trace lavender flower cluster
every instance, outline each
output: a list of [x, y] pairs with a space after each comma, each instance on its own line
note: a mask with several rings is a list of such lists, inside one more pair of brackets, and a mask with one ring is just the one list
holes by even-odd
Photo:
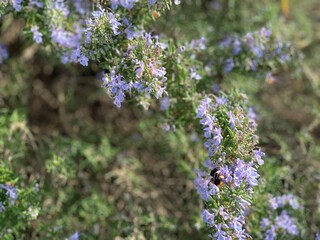
[[[86, 44], [83, 48], [87, 56], [99, 62], [103, 61], [108, 63], [109, 68], [104, 75], [102, 79], [103, 83], [102, 87], [114, 98], [114, 102], [117, 107], [120, 107], [125, 98], [125, 93], [132, 94], [134, 91], [140, 93], [146, 98], [150, 98], [150, 95], [154, 95], [158, 99], [165, 93], [166, 71], [162, 64], [161, 60], [162, 52], [165, 46], [160, 43], [158, 37], [144, 31], [136, 28], [131, 24], [127, 18], [123, 18], [119, 21], [114, 14], [110, 12], [106, 13], [104, 9], [100, 10], [92, 13], [93, 17], [88, 22], [88, 26], [85, 31], [86, 39]], [[109, 60], [100, 60], [108, 53], [116, 57]], [[128, 44], [120, 45], [123, 40], [128, 40]], [[102, 38], [105, 43], [100, 47]]]
[[[91, 7], [92, 2], [87, 0], [79, 2], [75, 0], [69, 2], [60, 0], [46, 4], [42, 0], [22, 1], [6, 1], [5, 5], [13, 10], [25, 12], [29, 15], [42, 16], [50, 16], [50, 18], [43, 18], [38, 21], [36, 17], [30, 17], [30, 32], [34, 41], [39, 44], [50, 45], [60, 57], [63, 64], [77, 62], [84, 66], [88, 66], [90, 60], [98, 62], [99, 66], [104, 73], [102, 86], [113, 99], [116, 106], [119, 108], [127, 95], [134, 95], [143, 106], [148, 107], [152, 96], [160, 98], [166, 95], [167, 71], [164, 66], [164, 59], [167, 53], [167, 44], [160, 42], [159, 37], [144, 31], [137, 20], [133, 20], [127, 12], [135, 6], [143, 4], [152, 9], [168, 3], [167, 1], [161, 1], [149, 0], [143, 3], [138, 0], [113, 0], [108, 3], [111, 8], [98, 7], [94, 12]], [[220, 44], [220, 49], [227, 57], [222, 60], [223, 70], [226, 73], [238, 68], [245, 68], [253, 70], [269, 58], [281, 55], [286, 46], [280, 45], [276, 47], [270, 44], [270, 30], [263, 28], [255, 33], [248, 33], [244, 38], [229, 37]], [[201, 50], [205, 49], [205, 38], [189, 43], [184, 47], [180, 47], [177, 52], [181, 52], [188, 48], [193, 50], [192, 60], [197, 57], [193, 54], [197, 49]], [[195, 66], [190, 66], [188, 75], [190, 79], [200, 80], [201, 76]], [[290, 59], [290, 54], [287, 53], [280, 58], [284, 61]], [[245, 53], [246, 59], [243, 65], [243, 58], [241, 53]], [[176, 61], [179, 65], [178, 53]], [[211, 63], [217, 66], [221, 63]], [[180, 0], [174, 3], [179, 4]]]
[[[16, 187], [12, 187], [8, 185], [0, 184], [0, 188], [4, 190], [5, 190], [6, 194], [8, 197], [8, 202], [10, 206], [13, 206], [15, 203], [18, 197], [17, 189]], [[2, 202], [0, 200], [0, 212], [3, 212], [1, 211], [5, 210], [5, 208]]]
[[[111, 5], [112, 9], [116, 9], [120, 6], [125, 7], [123, 8], [129, 9], [129, 10], [133, 8], [135, 3], [140, 2], [142, 1], [138, 0], [111, 0]], [[161, 2], [165, 3], [165, 1], [153, 0], [148, 0], [148, 3], [151, 5], [153, 5], [157, 3], [161, 3]], [[178, 0], [176, 0], [174, 1], [175, 5], [179, 5], [181, 2]], [[168, 4], [167, 2], [166, 4]]]
[[[256, 129], [256, 124], [253, 119], [248, 116], [248, 112], [244, 106], [245, 96], [236, 93], [231, 97], [216, 97], [208, 96], [202, 101], [197, 109], [197, 115], [203, 128], [204, 136], [206, 140], [204, 145], [207, 148], [209, 157], [204, 161], [202, 170], [197, 170], [197, 176], [194, 182], [196, 188], [201, 197], [204, 202], [204, 208], [202, 212], [202, 219], [207, 225], [213, 233], [209, 236], [213, 239], [245, 239], [250, 236], [244, 229], [245, 224], [246, 210], [250, 205], [250, 201], [253, 191], [253, 187], [258, 185], [258, 177], [257, 168], [264, 163], [262, 159], [264, 154], [261, 150], [256, 148], [257, 141], [257, 137], [254, 133]], [[217, 184], [217, 180], [222, 183]], [[215, 171], [214, 175], [211, 174]]]
[[0, 44], [0, 64], [4, 63], [5, 60], [8, 59], [9, 55], [8, 50], [6, 46], [2, 44]]
[[[111, 5], [112, 9], [116, 10], [120, 5], [124, 8], [128, 9], [132, 9], [135, 3], [142, 2], [139, 0], [110, 0]], [[9, 7], [11, 7], [16, 11], [21, 11], [23, 6], [23, 4], [22, 6], [23, 0], [3, 0], [0, 4], [4, 5], [5, 6], [9, 5]], [[76, 9], [80, 12], [84, 11], [83, 10], [83, 6], [85, 5], [89, 5], [87, 4], [88, 2], [87, 1], [83, 1], [73, 0], [76, 6]], [[29, 0], [29, 6], [43, 7], [44, 5], [42, 1], [40, 0]], [[153, 5], [159, 1], [156, 0], [148, 0], [149, 5]], [[63, 0], [58, 0], [57, 3], [63, 5]], [[180, 4], [180, 1], [176, 0], [173, 2], [177, 5]]]
[[[219, 64], [222, 65], [222, 69], [224, 73], [228, 73], [232, 71], [237, 69], [247, 71], [255, 71], [261, 66], [268, 66], [269, 62], [276, 59], [279, 64], [283, 64], [290, 61], [293, 57], [297, 55], [294, 50], [292, 46], [288, 43], [273, 41], [270, 30], [263, 27], [259, 31], [255, 32], [249, 32], [243, 38], [229, 36], [222, 41], [219, 45], [219, 50], [223, 52], [223, 58]], [[243, 56], [245, 56], [245, 60], [243, 60]]]
[[19, 12], [20, 10], [21, 12], [22, 6], [22, 0], [3, 0], [0, 4], [0, 6], [6, 6], [4, 7], [8, 6], [9, 3], [10, 5], [10, 7], [14, 8], [14, 10]]
[[[269, 209], [270, 211], [269, 218], [263, 218], [260, 224], [262, 229], [264, 233], [264, 239], [271, 240], [276, 239], [276, 237], [285, 236], [290, 236], [294, 237], [299, 235], [299, 231], [297, 221], [295, 218], [290, 216], [287, 210], [284, 210], [285, 206], [288, 209], [290, 206], [293, 210], [297, 210], [302, 208], [297, 199], [293, 194], [289, 194], [269, 199]], [[282, 209], [280, 213], [279, 212], [280, 209]]]
[[[44, 13], [45, 16], [50, 16], [49, 19], [42, 19], [38, 23], [34, 20], [30, 21], [30, 30], [33, 39], [36, 43], [50, 44], [56, 53], [60, 54], [61, 60], [64, 64], [73, 62], [77, 62], [84, 66], [88, 66], [89, 60], [97, 61], [105, 74], [102, 79], [103, 83], [102, 87], [113, 97], [116, 106], [120, 107], [126, 95], [137, 94], [141, 104], [147, 107], [151, 97], [161, 98], [165, 94], [166, 82], [166, 71], [162, 63], [163, 51], [167, 46], [159, 41], [159, 37], [144, 31], [141, 26], [134, 26], [129, 16], [121, 11], [116, 12], [119, 6], [129, 9], [139, 0], [127, 1], [114, 0], [110, 2], [113, 11], [100, 5], [96, 11], [91, 12], [87, 1], [83, 1], [82, 4], [75, 0], [69, 3], [63, 0], [59, 0], [46, 5], [41, 1], [32, 1], [26, 6], [21, 5], [23, 1], [17, 1], [20, 7], [18, 8], [16, 4], [12, 5], [16, 11], [24, 11], [32, 13]], [[148, 1], [146, 5], [150, 6], [155, 5], [156, 1]]]

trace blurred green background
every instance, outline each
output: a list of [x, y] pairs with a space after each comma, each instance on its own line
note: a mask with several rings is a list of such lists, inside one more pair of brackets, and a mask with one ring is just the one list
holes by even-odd
[[[7, 16], [1, 22], [0, 42], [9, 46], [10, 59], [0, 67], [0, 160], [18, 176], [21, 187], [38, 181], [40, 189], [40, 213], [38, 219], [26, 227], [23, 239], [62, 239], [79, 230], [83, 239], [124, 239], [205, 239], [207, 235], [200, 221], [201, 202], [193, 187], [194, 171], [206, 156], [200, 135], [197, 140], [194, 130], [177, 128], [174, 132], [164, 132], [160, 121], [164, 118], [157, 105], [146, 111], [132, 103], [128, 102], [118, 110], [100, 87], [101, 83], [95, 76], [100, 72], [94, 62], [86, 69], [77, 65], [63, 66], [44, 49], [32, 43], [23, 32], [24, 21]], [[320, 230], [320, 19], [320, 4], [319, 0], [288, 0], [289, 7], [282, 1], [234, 1], [199, 1], [185, 0], [182, 4], [173, 8], [154, 22], [150, 27], [152, 31], [170, 36], [178, 43], [205, 36], [209, 43], [208, 54], [201, 57], [206, 61], [214, 51], [214, 46], [230, 34], [243, 35], [264, 26], [270, 28], [274, 37], [294, 44], [304, 56], [303, 61], [295, 68], [286, 67], [272, 72], [272, 80], [263, 74], [230, 74], [217, 80], [225, 91], [235, 86], [248, 95], [249, 102], [258, 114], [258, 127], [261, 146], [266, 153], [265, 164], [261, 172], [264, 190], [273, 194], [292, 192], [303, 199], [305, 208], [303, 223], [310, 238]]]

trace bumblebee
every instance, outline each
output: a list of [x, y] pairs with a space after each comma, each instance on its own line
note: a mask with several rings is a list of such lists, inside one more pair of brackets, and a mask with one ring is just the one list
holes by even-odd
[[215, 169], [211, 170], [210, 175], [212, 177], [211, 181], [217, 186], [219, 187], [219, 188], [223, 186], [223, 181], [225, 177], [221, 174], [218, 168], [213, 168]]
[[102, 5], [106, 5], [107, 4], [107, 0], [98, 0], [98, 3]]
[[102, 6], [106, 6], [107, 4], [107, 0], [93, 0], [91, 1]]

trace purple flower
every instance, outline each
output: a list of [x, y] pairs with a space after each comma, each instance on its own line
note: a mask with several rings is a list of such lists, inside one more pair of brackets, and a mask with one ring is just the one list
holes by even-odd
[[162, 126], [162, 130], [166, 132], [169, 132], [171, 128], [169, 124], [163, 124]]
[[234, 129], [235, 127], [236, 118], [234, 117], [231, 111], [228, 111], [227, 114], [229, 118], [229, 122], [231, 129]]
[[6, 185], [0, 184], [0, 188], [1, 188], [5, 190], [6, 190], [6, 195], [9, 196], [9, 203], [12, 207], [14, 205], [16, 200], [17, 200], [18, 196], [17, 189], [16, 187], [10, 187]]
[[271, 198], [269, 201], [269, 207], [273, 210], [274, 210], [278, 208], [278, 205], [277, 198]]
[[8, 60], [9, 55], [7, 47], [4, 45], [0, 44], [0, 64], [2, 64], [7, 58]]
[[121, 5], [125, 8], [130, 9], [133, 7], [134, 2], [136, 2], [136, 0], [111, 0], [111, 6], [113, 9], [117, 9], [119, 5]]
[[219, 126], [218, 128], [214, 128], [212, 133], [213, 135], [213, 143], [215, 146], [219, 146], [221, 143], [223, 139], [223, 136], [221, 134], [221, 129]]
[[50, 7], [48, 8], [53, 9], [54, 9], [60, 12], [66, 17], [69, 15], [69, 10], [65, 2], [63, 1], [65, 0], [58, 0], [54, 1], [51, 1], [50, 3]]
[[206, 115], [210, 107], [211, 98], [207, 97], [205, 99], [201, 101], [200, 105], [197, 109], [196, 112], [197, 110], [197, 118], [201, 118], [205, 115]]
[[231, 42], [232, 42], [232, 38], [229, 36], [227, 37], [219, 43], [219, 46], [223, 48], [230, 46]]
[[139, 68], [136, 69], [136, 76], [137, 78], [141, 78], [144, 71], [144, 62], [142, 61], [138, 61]]
[[210, 180], [209, 176], [205, 177], [200, 173], [200, 175], [198, 172], [197, 176], [194, 181], [194, 184], [197, 190], [197, 191], [201, 197], [204, 201], [209, 201], [210, 199], [210, 194], [208, 190], [208, 185], [210, 181]]
[[232, 171], [227, 167], [229, 166], [224, 166], [220, 168], [220, 172], [224, 177], [224, 182], [228, 183], [232, 181]]
[[242, 217], [235, 217], [237, 218], [233, 218], [231, 222], [230, 220], [230, 227], [235, 230], [233, 231], [237, 233], [242, 231], [243, 223], [244, 225], [244, 219], [243, 221]]
[[204, 135], [206, 138], [210, 138], [211, 135], [213, 130], [213, 124], [215, 120], [215, 117], [210, 115], [206, 115], [202, 120], [201, 118], [200, 124], [204, 126], [208, 126], [205, 128], [204, 129], [204, 133], [205, 131]]
[[38, 44], [42, 42], [42, 33], [39, 32], [39, 28], [36, 24], [35, 26], [32, 26], [31, 31], [33, 34], [33, 39], [37, 44], [38, 42]]
[[152, 38], [151, 33], [147, 32], [145, 32], [143, 36], [143, 37], [145, 40], [147, 44], [147, 46], [150, 46], [152, 43]]
[[207, 40], [203, 37], [202, 37], [198, 40], [192, 40], [189, 46], [190, 49], [198, 50], [202, 50], [206, 49], [205, 43], [206, 41]]
[[211, 180], [211, 176], [209, 176], [206, 172], [200, 171], [199, 172], [198, 170], [196, 179], [194, 180], [194, 184], [199, 194], [204, 201], [208, 201], [210, 200], [210, 196], [213, 196], [219, 192], [219, 188], [215, 185], [210, 182]]
[[254, 59], [249, 63], [250, 68], [252, 71], [256, 71], [257, 67], [257, 61], [258, 60]]
[[135, 37], [139, 36], [139, 32], [136, 32], [133, 25], [132, 24], [127, 18], [124, 17], [120, 20], [122, 20], [123, 24], [127, 26], [124, 31], [127, 35], [127, 38], [131, 40]]
[[227, 59], [224, 63], [223, 73], [224, 71], [224, 73], [228, 73], [232, 71], [235, 65], [234, 64], [233, 58], [231, 58]]
[[250, 120], [255, 120], [257, 116], [256, 115], [256, 114], [253, 109], [253, 108], [250, 107], [248, 110], [248, 116]]
[[243, 229], [237, 232], [236, 233], [235, 235], [236, 239], [241, 240], [247, 240], [248, 239], [248, 235], [245, 231], [245, 229]]
[[254, 158], [257, 162], [259, 165], [263, 165], [264, 163], [263, 159], [262, 158], [265, 154], [266, 153], [262, 152], [260, 148], [258, 150], [254, 150], [253, 152], [254, 154]]
[[10, 0], [12, 1], [12, 5], [15, 10], [17, 11], [21, 11], [22, 7], [21, 5], [22, 1], [23, 0]]
[[[208, 187], [209, 189], [210, 195], [212, 196], [216, 195], [219, 191], [219, 187], [213, 183], [211, 176], [210, 177], [210, 182]], [[216, 197], [219, 198], [219, 196]]]
[[211, 169], [210, 170], [218, 167], [218, 165], [213, 162], [210, 158], [207, 158], [203, 163], [203, 164], [207, 169]]
[[257, 46], [253, 46], [250, 48], [252, 52], [256, 57], [261, 58], [263, 55], [263, 49], [261, 47]]
[[259, 174], [258, 174], [256, 169], [253, 166], [253, 162], [249, 162], [247, 165], [246, 176], [246, 180], [251, 187], [256, 186], [258, 185], [258, 181], [257, 179], [259, 176]]
[[160, 110], [163, 111], [164, 111], [169, 108], [170, 104], [170, 98], [168, 97], [163, 97], [160, 101]]
[[121, 107], [121, 103], [124, 101], [125, 97], [125, 91], [129, 90], [130, 86], [129, 84], [122, 80], [122, 76], [118, 74], [116, 75], [114, 70], [112, 70], [109, 76], [105, 79], [105, 83], [103, 86], [109, 90], [114, 99], [114, 103], [118, 108]]
[[80, 47], [75, 48], [77, 49], [72, 50], [72, 51], [71, 55], [70, 60], [76, 62], [76, 61], [80, 63], [80, 64], [84, 66], [88, 66], [89, 59], [84, 55], [81, 52]]
[[194, 68], [190, 68], [190, 75], [191, 79], [196, 79], [197, 80], [201, 79], [201, 76], [198, 74], [196, 72]]
[[235, 186], [239, 187], [240, 186], [242, 182], [244, 177], [246, 177], [247, 173], [246, 172], [246, 165], [244, 161], [240, 159], [236, 159], [236, 162], [233, 167], [234, 167], [234, 180]]
[[198, 41], [198, 48], [202, 50], [206, 49], [205, 42], [206, 44], [206, 39], [203, 37], [201, 37]]
[[98, 11], [94, 11], [93, 10], [92, 15], [95, 20], [98, 20], [100, 17], [105, 15], [105, 9], [101, 8], [100, 7]]
[[4, 207], [2, 202], [0, 200], [0, 213], [5, 210], [5, 207]]
[[246, 42], [247, 46], [251, 47], [254, 46], [255, 42], [255, 40], [252, 33], [250, 32], [246, 34], [244, 38], [245, 44]]
[[251, 204], [250, 202], [246, 200], [241, 197], [237, 197], [236, 199], [237, 199], [238, 206], [239, 206], [241, 210], [245, 211], [248, 210], [248, 206], [252, 205]]
[[213, 139], [208, 139], [204, 144], [204, 145], [207, 149], [208, 150], [208, 154], [209, 156], [213, 156], [216, 152], [218, 149], [218, 147]]
[[299, 232], [295, 224], [294, 223], [293, 218], [292, 218], [288, 215], [286, 211], [282, 211], [280, 215], [275, 218], [276, 229], [277, 228], [279, 228], [284, 230], [288, 232], [288, 234], [293, 235], [298, 235]]
[[293, 194], [287, 194], [289, 195], [284, 195], [276, 197], [271, 198], [269, 201], [269, 207], [274, 210], [279, 208], [282, 207], [283, 207], [287, 204], [289, 204], [293, 209], [297, 209], [300, 208], [300, 204], [299, 204], [297, 199], [296, 198]]
[[206, 209], [205, 208], [202, 212], [201, 217], [203, 222], [207, 223], [209, 226], [213, 226], [215, 225], [214, 221], [214, 217], [215, 217], [213, 213], [211, 213]]
[[219, 215], [222, 216], [222, 217], [224, 220], [228, 220], [229, 218], [229, 214], [226, 212], [224, 207], [222, 206], [220, 207], [219, 208]]
[[151, 72], [154, 77], [161, 77], [165, 76], [166, 72], [165, 69], [166, 68], [160, 67], [155, 63], [150, 63], [149, 65]]
[[235, 39], [233, 43], [233, 53], [234, 55], [238, 55], [242, 50], [241, 42], [237, 39]]
[[82, 55], [78, 58], [78, 61], [81, 65], [86, 66], [88, 66], [88, 62], [89, 60], [86, 56]]
[[81, 54], [80, 47], [75, 48], [77, 49], [72, 50], [71, 59], [70, 57], [71, 61], [75, 61], [79, 58]]
[[289, 55], [285, 53], [283, 54], [281, 54], [279, 61], [280, 59], [280, 63], [284, 63], [290, 59]]
[[114, 103], [119, 109], [121, 106], [121, 105], [125, 98], [125, 94], [124, 91], [119, 90], [115, 95], [114, 98]]
[[213, 237], [214, 237], [213, 239], [221, 240], [225, 240], [226, 238], [226, 233], [221, 229], [222, 225], [222, 223], [221, 225], [220, 223], [216, 225], [216, 232]]
[[299, 209], [301, 207], [296, 197], [292, 194], [288, 194], [287, 196], [287, 200], [290, 206], [294, 209]]
[[227, 103], [227, 99], [224, 97], [215, 97], [216, 101], [215, 106], [216, 107], [220, 105], [223, 105]]
[[220, 92], [221, 88], [221, 86], [219, 84], [215, 83], [214, 83], [211, 88], [212, 92], [217, 94], [218, 93]]
[[269, 219], [267, 218], [263, 218], [260, 223], [262, 229], [266, 229], [269, 225], [270, 226], [271, 223]]
[[274, 240], [276, 236], [275, 227], [276, 226], [271, 225], [271, 228], [266, 231], [265, 234], [265, 238], [263, 239], [268, 240]]
[[158, 100], [161, 96], [162, 98], [162, 96], [165, 92], [166, 94], [165, 87], [156, 86], [154, 90], [156, 90], [155, 95], [155, 96]]
[[80, 235], [79, 232], [76, 232], [67, 239], [69, 240], [79, 240]]
[[270, 37], [271, 33], [270, 29], [264, 27], [259, 30], [259, 35], [262, 37], [266, 37], [264, 38]]
[[54, 42], [55, 42], [61, 46], [67, 48], [75, 48], [79, 46], [80, 45], [81, 37], [82, 36], [77, 35], [77, 34], [66, 31], [63, 29], [59, 27], [60, 28], [55, 28], [51, 29], [51, 36]]
[[69, 60], [71, 60], [69, 55], [67, 53], [63, 53], [60, 59], [63, 64], [65, 64], [69, 62], [71, 61]]
[[116, 36], [117, 35], [121, 32], [118, 31], [118, 27], [121, 25], [120, 22], [118, 22], [114, 15], [110, 12], [109, 13], [109, 19], [111, 26], [111, 28]]
[[[293, 235], [295, 236], [299, 234], [299, 230], [296, 224], [295, 225], [296, 219], [289, 216], [287, 212], [288, 211], [283, 210], [280, 215], [279, 215], [272, 219], [274, 220], [274, 225], [271, 225], [271, 221], [269, 219], [265, 218], [261, 221], [261, 229], [265, 229], [270, 226], [272, 227], [265, 232], [266, 239], [274, 239], [275, 237], [276, 232], [286, 233], [289, 235]], [[299, 207], [299, 205], [296, 198], [293, 194], [286, 194], [288, 195], [277, 196], [279, 197], [274, 197], [269, 200], [269, 206], [272, 211], [285, 206], [287, 204], [291, 205], [290, 202], [291, 200], [294, 207]]]
[[88, 11], [89, 13], [90, 7], [90, 3], [86, 1], [72, 0], [73, 2], [74, 8], [75, 6], [76, 11], [82, 15], [85, 15]]
[[29, 3], [29, 7], [31, 7], [35, 6], [39, 8], [43, 8], [44, 4], [43, 3], [38, 1], [39, 0], [30, 0]]
[[186, 49], [186, 47], [184, 46], [180, 46], [177, 51], [179, 53], [181, 53], [185, 51]]

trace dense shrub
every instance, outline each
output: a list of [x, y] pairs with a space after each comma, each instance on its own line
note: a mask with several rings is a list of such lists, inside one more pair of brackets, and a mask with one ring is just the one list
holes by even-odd
[[[317, 101], [319, 97], [319, 81], [304, 59], [303, 52], [308, 55], [295, 39], [294, 33], [302, 26], [308, 26], [303, 10], [292, 17], [286, 0], [254, 3], [247, 1], [197, 1], [141, 0], [81, 1], [7, 0], [0, 3], [1, 27], [0, 50], [1, 97], [0, 156], [0, 197], [1, 239], [204, 239], [312, 239], [319, 230], [319, 202], [315, 203], [320, 191], [316, 178], [320, 148], [318, 144], [319, 128]], [[295, 97], [294, 91], [302, 93], [301, 97]], [[307, 83], [300, 82], [309, 78]]]

